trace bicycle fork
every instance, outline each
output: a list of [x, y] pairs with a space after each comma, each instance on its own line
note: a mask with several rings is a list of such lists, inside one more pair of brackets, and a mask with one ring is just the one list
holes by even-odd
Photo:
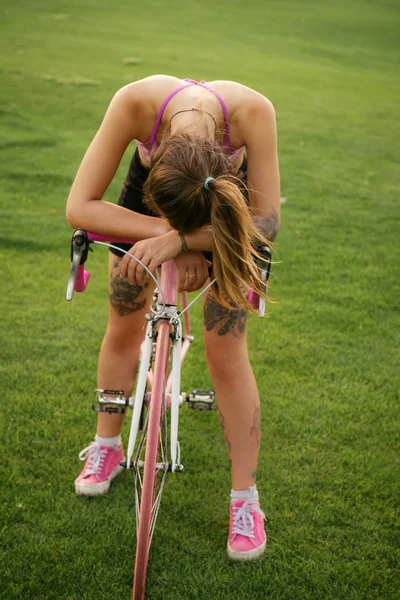
[[[185, 399], [180, 393], [182, 350], [182, 328], [179, 318], [174, 318], [172, 324], [172, 330], [170, 334], [172, 350], [171, 355], [171, 394], [169, 395], [170, 405], [170, 460], [168, 468], [171, 472], [183, 471], [183, 467], [180, 463], [180, 448], [178, 437], [179, 409]], [[137, 383], [134, 397], [133, 410], [127, 453], [126, 468], [130, 468], [138, 434], [143, 405], [148, 398], [151, 403], [151, 393], [146, 394], [146, 384], [150, 367], [156, 330], [155, 325], [157, 321], [167, 320], [171, 321], [171, 313], [164, 316], [151, 317], [148, 321], [145, 338], [142, 348], [142, 353]]]

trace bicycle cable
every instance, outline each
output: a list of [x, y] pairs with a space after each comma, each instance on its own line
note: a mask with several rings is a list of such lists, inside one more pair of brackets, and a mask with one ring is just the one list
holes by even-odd
[[192, 305], [216, 282], [216, 279], [213, 279], [195, 298], [191, 301], [185, 309], [178, 313], [180, 318], [189, 308]]

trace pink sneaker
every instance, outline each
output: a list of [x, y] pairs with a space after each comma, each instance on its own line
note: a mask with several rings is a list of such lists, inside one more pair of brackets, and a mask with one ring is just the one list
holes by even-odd
[[75, 481], [75, 489], [77, 494], [93, 496], [107, 493], [110, 487], [111, 480], [125, 469], [119, 464], [124, 458], [123, 448], [122, 445], [109, 447], [100, 445], [98, 441], [94, 441], [86, 448], [79, 453], [79, 457], [81, 461], [87, 459], [82, 472]]
[[265, 515], [259, 507], [259, 503], [241, 500], [230, 504], [230, 528], [227, 547], [228, 555], [231, 559], [238, 560], [246, 560], [258, 558], [264, 553], [266, 546], [266, 536], [263, 522]]

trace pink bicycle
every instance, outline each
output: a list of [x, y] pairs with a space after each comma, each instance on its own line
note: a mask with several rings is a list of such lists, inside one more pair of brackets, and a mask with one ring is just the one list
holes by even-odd
[[[181, 366], [194, 339], [190, 334], [189, 308], [216, 280], [211, 281], [189, 304], [187, 294], [182, 292], [182, 309], [178, 310], [177, 270], [173, 259], [162, 264], [161, 281], [149, 272], [156, 285], [153, 301], [146, 316], [147, 324], [145, 338], [142, 345], [140, 364], [134, 397], [126, 398], [121, 390], [96, 390], [96, 401], [92, 408], [97, 411], [124, 413], [130, 407], [133, 411], [126, 460], [120, 465], [134, 471], [137, 542], [134, 573], [133, 600], [143, 600], [150, 546], [160, 505], [161, 497], [167, 474], [182, 471], [178, 433], [179, 409], [186, 403], [192, 408], [210, 410], [215, 408], [214, 391], [193, 390], [190, 396], [180, 391]], [[90, 276], [84, 267], [92, 242], [112, 247], [112, 242], [125, 242], [133, 245], [134, 241], [88, 233], [83, 230], [78, 230], [73, 234], [71, 252], [71, 268], [67, 289], [67, 300], [71, 300], [74, 291], [84, 291]], [[261, 277], [266, 289], [271, 265], [271, 253], [266, 245], [257, 250], [263, 258], [259, 263]], [[249, 298], [262, 317], [265, 312], [265, 301], [249, 291]]]

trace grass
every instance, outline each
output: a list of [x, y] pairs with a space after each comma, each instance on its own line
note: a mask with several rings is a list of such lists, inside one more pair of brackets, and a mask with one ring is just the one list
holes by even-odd
[[[134, 554], [133, 482], [127, 473], [117, 479], [109, 496], [98, 499], [75, 498], [72, 483], [80, 468], [76, 453], [90, 442], [95, 423], [88, 398], [95, 385], [97, 355], [106, 324], [106, 257], [100, 248], [91, 259], [92, 280], [88, 292], [67, 305], [64, 299], [69, 260], [69, 229], [65, 222], [64, 206], [75, 172], [114, 92], [130, 81], [159, 71], [199, 79], [232, 78], [257, 89], [272, 99], [277, 111], [282, 190], [286, 198], [271, 285], [276, 304], [267, 321], [249, 320], [249, 346], [263, 406], [263, 438], [258, 484], [268, 520], [269, 549], [262, 561], [243, 565], [229, 562], [225, 554], [229, 472], [216, 415], [182, 411], [181, 441], [185, 473], [168, 481], [152, 550], [148, 582], [148, 599], [261, 600], [395, 600], [399, 587], [399, 350], [398, 137], [398, 2], [385, 0], [279, 2], [197, 1], [186, 4], [153, 0], [141, 5], [88, 0], [13, 2], [5, 0], [1, 8], [0, 175], [1, 179], [0, 348], [2, 475], [0, 514], [1, 550], [0, 599], [80, 600], [130, 598]], [[183, 373], [183, 389], [210, 386], [199, 334]], [[129, 151], [105, 197], [115, 202], [129, 161]], [[200, 332], [200, 308], [194, 314], [195, 329]]]

